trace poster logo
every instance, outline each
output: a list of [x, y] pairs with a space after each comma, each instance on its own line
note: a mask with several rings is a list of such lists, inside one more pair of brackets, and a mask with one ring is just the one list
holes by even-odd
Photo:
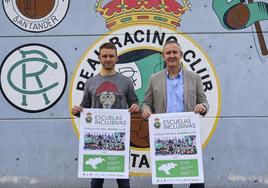
[[3, 6], [6, 14], [12, 23], [18, 27], [26, 31], [33, 32], [43, 32], [48, 30], [54, 27], [60, 23], [64, 18], [67, 12], [69, 5], [69, 0], [3, 0]]
[[158, 129], [161, 127], [160, 119], [159, 118], [155, 118], [155, 120], [154, 127]]
[[88, 123], [92, 123], [93, 118], [92, 117], [92, 113], [88, 112], [86, 115], [86, 122]]
[[64, 62], [58, 54], [53, 50], [46, 46], [38, 44], [27, 44], [14, 49], [4, 60], [1, 66], [0, 72], [1, 76], [1, 91], [9, 103], [15, 107], [25, 112], [38, 112], [43, 111], [53, 106], [61, 97], [65, 91], [67, 79], [67, 74]]

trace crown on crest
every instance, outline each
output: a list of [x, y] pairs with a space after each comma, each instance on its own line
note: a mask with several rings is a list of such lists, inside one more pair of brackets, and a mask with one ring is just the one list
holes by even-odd
[[189, 0], [181, 0], [183, 5], [178, 2], [179, 1], [173, 0], [111, 0], [106, 4], [102, 7], [103, 0], [97, 0], [95, 10], [101, 14], [105, 19], [106, 23], [106, 27], [111, 30], [117, 29], [131, 25], [144, 24], [151, 24], [159, 26], [163, 26], [175, 30], [180, 24], [180, 16], [185, 13], [185, 11], [190, 9], [191, 7]]

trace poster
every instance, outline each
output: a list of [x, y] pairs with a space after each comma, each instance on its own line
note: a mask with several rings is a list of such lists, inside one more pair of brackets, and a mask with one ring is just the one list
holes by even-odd
[[129, 158], [130, 128], [130, 115], [128, 110], [118, 109], [84, 109], [80, 117], [80, 128], [79, 151], [79, 157], [78, 178], [116, 178], [125, 179], [129, 178]]
[[199, 116], [192, 112], [185, 112], [181, 113], [152, 114], [149, 119], [150, 144], [152, 177], [152, 184], [176, 184], [199, 183], [203, 183], [204, 179], [202, 155], [200, 136]]

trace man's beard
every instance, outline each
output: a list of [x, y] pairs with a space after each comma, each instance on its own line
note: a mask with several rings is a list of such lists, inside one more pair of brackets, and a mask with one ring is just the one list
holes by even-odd
[[109, 64], [103, 64], [103, 67], [108, 70], [110, 70], [114, 69], [115, 65]]

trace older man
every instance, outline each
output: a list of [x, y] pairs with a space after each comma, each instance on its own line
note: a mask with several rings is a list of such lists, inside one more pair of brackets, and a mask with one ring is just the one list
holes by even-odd
[[[181, 60], [183, 53], [179, 44], [175, 41], [168, 41], [163, 48], [162, 55], [166, 65], [166, 69], [155, 74], [150, 77], [149, 84], [145, 96], [142, 108], [142, 115], [145, 119], [149, 118], [152, 113], [161, 113], [182, 112], [195, 111], [193, 112], [198, 113], [204, 116], [208, 110], [208, 104], [203, 87], [200, 76], [183, 68]], [[189, 188], [203, 188], [205, 184], [191, 184]], [[159, 188], [172, 188], [172, 185], [159, 185]]]

